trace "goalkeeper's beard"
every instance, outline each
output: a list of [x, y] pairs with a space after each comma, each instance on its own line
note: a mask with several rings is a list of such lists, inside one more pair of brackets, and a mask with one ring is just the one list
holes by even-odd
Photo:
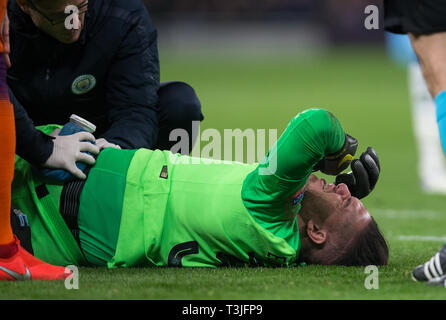
[[301, 216], [305, 224], [306, 225], [310, 219], [312, 219], [317, 222], [321, 224], [325, 223], [325, 222], [329, 215], [329, 213], [332, 209], [332, 207], [323, 194], [316, 191], [309, 190], [307, 189], [303, 197], [302, 202]]
[[307, 231], [307, 225], [310, 219], [311, 220], [321, 226], [323, 226], [334, 209], [330, 202], [324, 197], [324, 193], [307, 189], [302, 200], [302, 208], [300, 214], [302, 221], [302, 226], [299, 225], [300, 238], [301, 242], [301, 251], [299, 255], [298, 262], [304, 262], [310, 264], [326, 264], [326, 260], [325, 258], [326, 254], [324, 248], [328, 245], [326, 242], [318, 244], [311, 240]]

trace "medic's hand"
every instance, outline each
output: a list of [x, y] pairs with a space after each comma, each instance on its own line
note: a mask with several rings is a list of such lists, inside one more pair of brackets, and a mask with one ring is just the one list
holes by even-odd
[[346, 169], [350, 164], [356, 152], [358, 145], [358, 141], [354, 138], [347, 134], [345, 134], [345, 142], [342, 148], [338, 152], [334, 154], [326, 155], [313, 169], [313, 171], [320, 171], [326, 174], [331, 175], [337, 175]]
[[101, 151], [106, 148], [112, 148], [121, 149], [121, 147], [120, 146], [109, 142], [106, 139], [102, 138], [101, 138], [96, 140], [96, 144], [99, 148], [100, 152]]
[[54, 143], [53, 152], [43, 166], [49, 168], [62, 169], [66, 170], [79, 179], [86, 179], [86, 175], [76, 166], [76, 162], [80, 161], [91, 165], [95, 165], [95, 158], [83, 152], [88, 152], [94, 155], [99, 154], [99, 148], [95, 145], [87, 141], [95, 142], [95, 138], [91, 133], [85, 132], [79, 132], [75, 134], [66, 136], [61, 136], [57, 135], [53, 141]]
[[351, 195], [360, 199], [370, 194], [373, 190], [378, 180], [380, 172], [380, 164], [379, 159], [375, 151], [372, 147], [368, 147], [367, 151], [361, 154], [359, 161], [358, 159], [353, 160], [351, 164], [352, 172], [341, 174], [336, 177], [335, 184], [345, 183], [348, 187]]

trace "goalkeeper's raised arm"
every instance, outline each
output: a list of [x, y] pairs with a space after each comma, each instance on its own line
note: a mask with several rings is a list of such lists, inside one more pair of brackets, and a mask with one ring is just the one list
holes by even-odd
[[346, 169], [352, 160], [358, 145], [357, 140], [346, 134], [338, 119], [331, 113], [323, 109], [308, 109], [291, 120], [285, 131], [265, 159], [259, 165], [257, 169], [246, 178], [244, 186], [244, 197], [245, 203], [249, 207], [251, 203], [258, 203], [260, 198], [273, 201], [286, 199], [298, 191], [306, 182], [312, 171], [320, 170], [327, 174], [336, 175]]

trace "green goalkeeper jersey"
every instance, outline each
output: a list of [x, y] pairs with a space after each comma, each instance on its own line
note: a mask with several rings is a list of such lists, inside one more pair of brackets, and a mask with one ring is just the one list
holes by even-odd
[[[305, 184], [314, 166], [326, 154], [334, 153], [343, 147], [345, 134], [338, 120], [330, 113], [321, 109], [310, 109], [296, 116], [262, 162], [258, 164], [245, 164], [234, 162], [213, 161], [177, 155], [165, 151], [141, 149], [136, 151], [106, 149], [100, 155], [95, 166], [90, 172], [80, 199], [79, 225], [82, 249], [88, 251], [87, 260], [95, 253], [109, 258], [97, 259], [110, 267], [153, 266], [175, 266], [206, 267], [252, 265], [275, 266], [292, 266], [296, 263], [300, 248], [299, 230], [296, 217], [299, 212]], [[23, 197], [15, 205], [19, 207]], [[111, 222], [101, 223], [104, 219]], [[47, 262], [53, 262], [46, 256]]]

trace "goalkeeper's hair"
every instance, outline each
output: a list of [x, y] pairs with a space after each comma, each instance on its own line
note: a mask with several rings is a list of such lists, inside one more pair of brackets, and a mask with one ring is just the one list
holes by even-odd
[[368, 224], [346, 247], [340, 255], [330, 264], [348, 266], [388, 265], [389, 247], [376, 222], [372, 217], [371, 221]]

